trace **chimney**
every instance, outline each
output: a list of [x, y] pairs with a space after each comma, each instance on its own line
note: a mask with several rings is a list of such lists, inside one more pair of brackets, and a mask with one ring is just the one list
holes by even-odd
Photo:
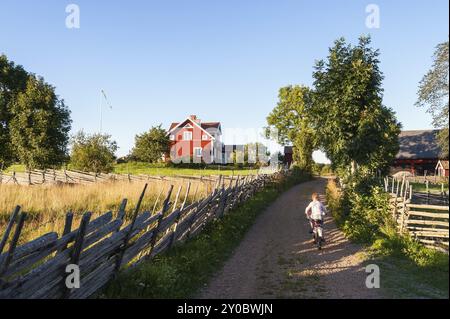
[[200, 124], [200, 119], [196, 117], [198, 116], [195, 115], [191, 115], [190, 114], [189, 119], [198, 124]]

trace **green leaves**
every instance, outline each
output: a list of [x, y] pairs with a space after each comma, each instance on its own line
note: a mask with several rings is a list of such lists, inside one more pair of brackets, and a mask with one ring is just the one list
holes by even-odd
[[431, 69], [420, 82], [418, 94], [418, 101], [416, 102], [416, 106], [423, 107], [427, 107], [427, 111], [432, 115], [433, 120], [433, 124], [435, 127], [443, 130], [439, 137], [439, 143], [442, 149], [441, 157], [448, 158], [449, 154], [448, 129], [449, 129], [449, 47], [449, 41], [438, 45], [434, 54], [434, 62]]
[[9, 164], [13, 161], [19, 161], [29, 169], [36, 168], [47, 168], [61, 165], [67, 158], [67, 147], [71, 123], [70, 112], [64, 103], [55, 93], [55, 88], [48, 84], [41, 78], [27, 72], [21, 67], [8, 60], [3, 54], [0, 58], [0, 166]]
[[312, 152], [316, 149], [323, 149], [336, 169], [349, 167], [364, 166], [376, 170], [387, 170], [398, 151], [398, 136], [401, 127], [392, 110], [382, 105], [382, 85], [383, 76], [379, 69], [378, 51], [369, 47], [370, 37], [361, 37], [357, 46], [348, 45], [343, 38], [336, 40], [327, 59], [316, 62], [313, 74], [314, 82], [312, 89], [304, 86], [289, 86], [280, 89], [278, 105], [267, 118], [268, 124], [279, 131], [279, 142], [286, 144], [290, 142], [294, 145], [294, 159], [303, 168], [310, 168], [312, 161]]
[[153, 127], [147, 132], [140, 135], [136, 135], [135, 140], [135, 146], [132, 151], [132, 156], [135, 160], [152, 163], [160, 162], [162, 159], [162, 155], [169, 152], [170, 144], [170, 140], [165, 129], [162, 128], [162, 125], [158, 125], [160, 126]]
[[294, 159], [302, 169], [310, 170], [312, 162], [312, 154], [315, 148], [316, 144], [313, 122], [311, 118], [313, 110], [313, 99], [311, 90], [307, 87], [303, 86], [290, 86], [279, 89], [279, 101], [277, 106], [270, 114], [267, 118], [268, 123], [271, 127], [276, 129], [278, 133], [278, 142], [285, 144], [291, 142], [294, 146]]
[[106, 134], [98, 134], [88, 135], [81, 131], [72, 138], [72, 148], [70, 165], [74, 168], [83, 171], [99, 173], [108, 173], [112, 171], [114, 167], [115, 157], [115, 153], [117, 149], [117, 145], [116, 142], [111, 140], [111, 136]]
[[393, 112], [382, 104], [382, 85], [383, 76], [379, 69], [378, 51], [370, 48], [370, 37], [361, 37], [357, 46], [352, 46], [346, 43], [344, 39], [339, 39], [331, 49], [327, 61], [318, 61], [314, 74], [314, 117], [317, 123], [317, 135], [319, 142], [332, 162], [334, 167], [348, 167], [353, 162], [359, 166], [369, 166], [375, 169], [387, 169], [387, 165], [392, 161], [398, 149], [398, 143], [397, 138], [400, 131], [400, 125], [396, 120]]

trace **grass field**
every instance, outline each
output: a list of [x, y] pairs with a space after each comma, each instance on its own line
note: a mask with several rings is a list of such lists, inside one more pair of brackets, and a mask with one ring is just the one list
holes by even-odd
[[[115, 164], [114, 168], [114, 173], [121, 174], [128, 174], [137, 175], [142, 174], [156, 176], [173, 176], [177, 175], [196, 176], [224, 175], [228, 176], [237, 175], [249, 175], [258, 173], [258, 169], [241, 169], [231, 166], [227, 167], [214, 165], [209, 168], [188, 168], [166, 167], [162, 164], [160, 165], [138, 162], [132, 162], [128, 163]], [[25, 165], [17, 164], [9, 167], [4, 170], [5, 173], [20, 172], [25, 172], [26, 170]], [[68, 168], [70, 169], [70, 164]]]
[[[37, 186], [0, 185], [0, 235], [4, 232], [9, 217], [16, 205], [20, 205], [28, 215], [21, 238], [21, 243], [47, 233], [55, 231], [61, 233], [64, 226], [65, 215], [69, 210], [75, 214], [74, 225], [77, 226], [82, 214], [88, 211], [93, 212], [93, 218], [109, 211], [117, 212], [121, 202], [124, 198], [128, 198], [127, 213], [131, 212], [135, 206], [144, 186], [144, 182], [123, 182], [93, 184], [89, 185]], [[187, 181], [178, 181], [163, 182], [157, 181], [150, 182], [141, 207], [141, 211], [148, 210], [152, 211], [156, 203], [156, 209], [160, 208], [170, 186], [174, 185], [171, 200], [174, 201], [177, 191], [181, 186], [180, 201], [184, 200]], [[213, 182], [191, 181], [191, 190], [187, 202], [189, 203], [204, 197], [214, 188]]]
[[126, 174], [131, 174], [136, 175], [140, 174], [151, 175], [166, 176], [183, 175], [187, 175], [191, 176], [194, 175], [198, 176], [203, 175], [203, 176], [216, 175], [225, 175], [229, 176], [234, 175], [249, 175], [258, 173], [258, 169], [238, 169], [231, 166], [226, 168], [217, 166], [211, 166], [215, 168], [198, 169], [190, 168], [164, 167], [155, 167], [155, 165], [150, 164], [146, 163], [134, 162], [130, 163], [116, 164], [114, 170], [115, 173]]
[[[414, 186], [413, 187], [413, 191], [418, 192], [426, 192], [426, 184], [424, 183], [411, 183], [410, 185]], [[429, 188], [428, 188], [431, 193], [440, 193], [442, 190], [442, 184], [437, 184], [429, 183]], [[446, 184], [444, 184], [444, 191], [448, 193], [449, 191], [449, 187], [448, 183]]]

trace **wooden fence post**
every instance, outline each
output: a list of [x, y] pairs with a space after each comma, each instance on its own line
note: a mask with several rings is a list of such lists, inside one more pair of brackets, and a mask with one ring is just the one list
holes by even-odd
[[[74, 244], [72, 248], [69, 264], [78, 265], [80, 257], [83, 247], [84, 238], [86, 234], [87, 229], [92, 213], [88, 212], [83, 215], [77, 234]], [[67, 299], [70, 297], [71, 291], [68, 287], [64, 285], [63, 294], [63, 299]], [[63, 278], [63, 284], [65, 285], [65, 282]], [[65, 274], [65, 268], [64, 271]]]
[[[72, 212], [68, 212], [66, 215], [65, 219], [65, 223], [63, 232], [61, 237], [63, 237], [71, 232], [73, 222], [73, 218], [74, 216]], [[60, 253], [67, 249], [67, 244], [63, 245], [58, 251], [58, 253]]]
[[19, 213], [21, 208], [20, 206], [16, 206], [16, 207], [12, 213], [4, 234], [0, 243], [0, 253], [1, 255], [8, 239], [13, 226]]
[[145, 184], [144, 188], [140, 196], [134, 211], [130, 225], [130, 229], [129, 230], [125, 236], [124, 241], [121, 248], [119, 246], [119, 250], [118, 255], [116, 260], [116, 264], [114, 272], [117, 273], [120, 269], [122, 261], [130, 239], [131, 239], [131, 237], [138, 213], [144, 197], [148, 184]]
[[22, 212], [19, 218], [19, 220], [16, 227], [14, 235], [10, 244], [8, 252], [6, 258], [4, 262], [0, 267], [0, 279], [5, 272], [6, 272], [13, 257], [19, 238], [26, 218], [27, 214], [23, 212]]
[[174, 186], [175, 185], [170, 185], [166, 198], [163, 203], [161, 214], [158, 219], [157, 218], [156, 224], [150, 243], [150, 249], [147, 256], [151, 256], [157, 242], [157, 237], [159, 234], [159, 230], [161, 222], [165, 214], [168, 210], [170, 206], [170, 199]]

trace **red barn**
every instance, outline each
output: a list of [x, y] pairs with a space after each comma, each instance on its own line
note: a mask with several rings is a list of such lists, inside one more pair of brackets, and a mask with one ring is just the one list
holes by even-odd
[[392, 173], [395, 173], [399, 171], [408, 171], [415, 175], [431, 175], [435, 170], [437, 164], [440, 158], [441, 149], [438, 142], [437, 137], [439, 130], [414, 130], [412, 131], [402, 131], [399, 137], [400, 150], [395, 159], [392, 169]]
[[220, 122], [202, 122], [196, 115], [192, 115], [181, 122], [176, 122], [172, 123], [168, 131], [171, 142], [170, 161], [178, 163], [180, 162], [209, 163], [221, 162], [222, 156], [222, 143], [221, 141], [222, 131]]

